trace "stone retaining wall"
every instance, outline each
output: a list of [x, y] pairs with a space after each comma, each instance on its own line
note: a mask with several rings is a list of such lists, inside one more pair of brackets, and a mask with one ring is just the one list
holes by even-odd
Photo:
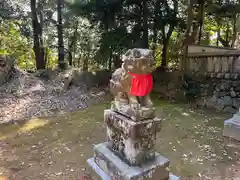
[[200, 89], [200, 94], [197, 99], [196, 103], [200, 106], [217, 109], [217, 110], [226, 112], [235, 113], [238, 109], [240, 106], [240, 74], [232, 73], [206, 73], [205, 76], [204, 80], [201, 81], [199, 85]]
[[[193, 80], [194, 84], [196, 85], [195, 88], [198, 87], [200, 93], [196, 94], [196, 98], [189, 99], [192, 101], [195, 101], [198, 106], [208, 108], [212, 108], [217, 110], [226, 112], [235, 113], [240, 106], [240, 74], [236, 73], [205, 73], [204, 75], [196, 74], [190, 76]], [[155, 86], [153, 91], [157, 94], [160, 99], [164, 99], [180, 101], [190, 100], [183, 95], [186, 94], [186, 89], [183, 88], [182, 74], [179, 72], [166, 72], [164, 73], [154, 73]]]

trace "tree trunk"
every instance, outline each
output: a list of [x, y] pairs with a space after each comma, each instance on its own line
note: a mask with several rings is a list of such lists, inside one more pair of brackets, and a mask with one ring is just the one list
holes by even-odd
[[41, 43], [40, 36], [41, 38], [42, 28], [38, 20], [37, 14], [36, 1], [37, 0], [31, 0], [31, 7], [32, 19], [32, 23], [34, 39], [34, 44], [33, 48], [35, 55], [36, 65], [36, 69], [45, 69], [44, 54], [44, 52], [42, 52]]
[[108, 64], [108, 69], [111, 73], [112, 67], [112, 59], [113, 55], [112, 48], [110, 48], [110, 54]]
[[[167, 67], [168, 63], [168, 47], [169, 41], [174, 29], [177, 24], [175, 23], [171, 23], [167, 33], [165, 33], [165, 28], [162, 29], [163, 39], [163, 43], [162, 56], [161, 69], [165, 69]], [[178, 1], [174, 1], [174, 15], [175, 17], [173, 18], [177, 18], [178, 6]]]
[[204, 7], [205, 1], [203, 0], [201, 0], [200, 5], [200, 18], [199, 27], [200, 25], [199, 30], [198, 43], [200, 46], [201, 41], [203, 28], [204, 22]]
[[157, 19], [158, 15], [158, 11], [160, 8], [160, 1], [158, 0], [156, 0], [154, 10], [154, 17], [153, 22], [154, 20], [153, 25], [153, 49], [154, 55], [155, 57], [155, 53], [157, 46], [157, 34], [158, 36], [157, 25], [158, 21]]
[[65, 1], [61, 0], [57, 0], [57, 5], [58, 21], [57, 27], [58, 35], [58, 64], [59, 68], [63, 70], [66, 69], [64, 59], [64, 54], [65, 56], [64, 49], [63, 35], [62, 20], [62, 12], [63, 2]]
[[43, 21], [44, 23], [43, 16], [43, 7], [41, 2], [39, 3], [38, 4], [38, 10], [40, 23], [39, 24], [39, 38], [40, 44], [41, 56], [44, 60], [44, 65], [46, 65], [45, 58], [45, 53], [43, 41]]
[[143, 48], [149, 49], [147, 48], [149, 48], [148, 41], [148, 13], [147, 0], [143, 0], [142, 6], [143, 8], [142, 7], [143, 22]]
[[72, 51], [72, 46], [71, 48], [72, 42], [70, 43], [69, 41], [68, 50], [68, 60], [69, 66], [72, 66], [73, 64]]
[[191, 0], [189, 0], [188, 11], [187, 25], [186, 30], [185, 36], [183, 57], [182, 62], [182, 70], [187, 71], [188, 57], [188, 48], [190, 37], [190, 33], [192, 25], [193, 17], [193, 1]]
[[220, 25], [220, 21], [221, 20], [217, 19], [217, 39], [216, 46], [219, 47], [220, 40], [221, 36], [221, 31], [220, 33], [221, 29]]
[[117, 69], [121, 67], [121, 63], [122, 63], [119, 55], [114, 55], [113, 57], [114, 69]]
[[77, 42], [77, 38], [78, 30], [79, 22], [80, 21], [76, 20], [75, 28], [74, 35], [73, 51], [72, 55], [73, 53], [73, 59], [75, 59], [76, 51], [77, 45], [76, 47]]
[[168, 59], [167, 60], [168, 49], [169, 39], [164, 39], [163, 42], [162, 57], [161, 65], [162, 69], [165, 69], [166, 68]]
[[231, 47], [234, 47], [236, 39], [237, 33], [236, 22], [237, 16], [235, 13], [233, 16], [233, 33]]
[[84, 57], [83, 62], [83, 66], [82, 70], [84, 71], [88, 71], [88, 61], [89, 55], [85, 56]]

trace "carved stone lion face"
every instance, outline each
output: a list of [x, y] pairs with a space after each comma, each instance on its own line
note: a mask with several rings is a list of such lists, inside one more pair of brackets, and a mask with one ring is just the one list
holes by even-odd
[[130, 72], [136, 74], [147, 74], [151, 73], [154, 69], [155, 66], [153, 54], [153, 51], [148, 49], [129, 49], [125, 54], [123, 58], [123, 61], [122, 66], [126, 72]]

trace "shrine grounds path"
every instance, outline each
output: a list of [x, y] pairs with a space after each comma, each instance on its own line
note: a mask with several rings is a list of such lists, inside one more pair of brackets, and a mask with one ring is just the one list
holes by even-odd
[[[80, 180], [83, 175], [90, 175], [93, 180], [98, 179], [87, 165], [86, 160], [93, 155], [92, 148], [94, 144], [100, 143], [105, 141], [105, 129], [103, 121], [103, 110], [109, 106], [109, 100], [105, 102], [77, 112], [72, 112], [62, 116], [47, 117], [34, 119], [18, 124], [4, 125], [0, 125], [0, 177], [5, 175], [8, 179], [17, 180]], [[198, 109], [189, 109], [189, 106], [185, 104], [170, 104], [166, 102], [157, 101], [155, 104], [157, 108], [157, 115], [164, 119], [162, 131], [158, 132], [156, 150], [171, 160], [171, 171], [187, 180], [203, 180], [207, 179], [218, 180], [238, 180], [240, 176], [240, 146], [236, 142], [222, 138], [223, 121], [232, 115], [219, 113], [214, 111]]]

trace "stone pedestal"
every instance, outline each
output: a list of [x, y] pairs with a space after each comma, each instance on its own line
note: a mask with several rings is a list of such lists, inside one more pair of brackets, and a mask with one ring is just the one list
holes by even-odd
[[88, 160], [89, 165], [94, 169], [103, 180], [180, 180], [180, 178], [169, 173], [168, 169], [169, 163], [168, 159], [155, 152], [156, 133], [160, 131], [161, 127], [161, 120], [157, 118], [151, 119], [147, 119], [139, 121], [134, 121], [130, 118], [124, 115], [109, 109], [104, 111], [104, 120], [107, 125], [107, 142], [99, 144], [94, 147], [94, 157]]
[[147, 119], [140, 121], [134, 121], [130, 118], [119, 113], [111, 110], [104, 110], [104, 120], [107, 125], [107, 135], [109, 144], [109, 148], [115, 152], [119, 156], [129, 164], [132, 165], [140, 165], [145, 162], [154, 159], [155, 153], [155, 149], [154, 149], [156, 138], [156, 133], [160, 131], [161, 124], [161, 120], [157, 118], [151, 119]]
[[234, 139], [238, 141], [240, 141], [240, 110], [239, 112], [235, 114], [232, 118], [224, 121], [223, 137], [224, 136], [229, 137]]

